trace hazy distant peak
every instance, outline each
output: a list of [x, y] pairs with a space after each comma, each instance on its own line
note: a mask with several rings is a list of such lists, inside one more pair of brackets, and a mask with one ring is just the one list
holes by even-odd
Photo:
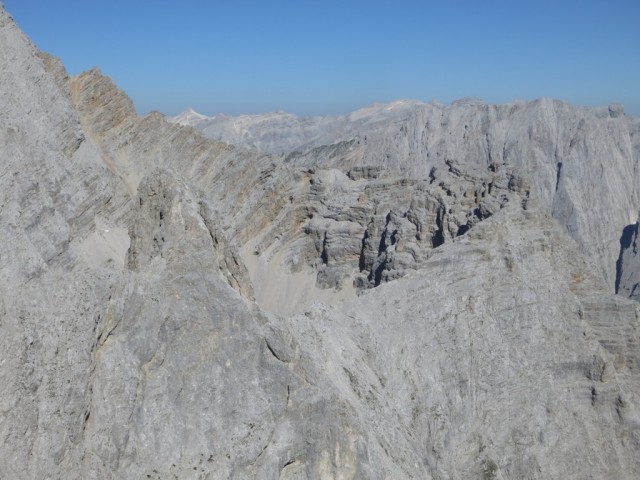
[[242, 114], [235, 117], [240, 120], [247, 121], [260, 121], [260, 122], [273, 120], [288, 119], [298, 119], [299, 117], [297, 115], [280, 110], [278, 111], [270, 112], [258, 114]]
[[480, 106], [486, 103], [479, 97], [470, 96], [468, 97], [464, 97], [455, 101], [451, 103], [451, 106], [461, 107], [466, 106]]
[[185, 125], [194, 126], [203, 121], [211, 119], [207, 116], [196, 112], [193, 108], [188, 108], [187, 110], [170, 119], [171, 122], [177, 123], [181, 125]]
[[549, 98], [539, 98], [531, 101], [515, 100], [502, 106], [492, 105], [477, 97], [466, 97], [446, 105], [434, 100], [428, 103], [412, 99], [402, 99], [386, 103], [375, 103], [347, 114], [334, 116], [300, 116], [282, 111], [259, 114], [246, 114], [234, 116], [217, 115], [209, 118], [190, 109], [169, 121], [194, 127], [204, 135], [215, 140], [273, 154], [282, 154], [294, 151], [307, 152], [319, 147], [361, 138], [369, 155], [378, 155], [394, 142], [400, 124], [412, 131], [422, 131], [428, 123], [428, 119], [435, 115], [432, 126], [441, 123], [441, 115], [446, 117], [445, 125], [451, 122], [452, 128], [459, 124], [460, 116], [470, 116], [465, 122], [473, 118], [482, 123], [481, 117], [489, 110], [499, 109], [512, 115], [517, 111], [528, 111], [530, 115], [555, 115], [562, 111], [566, 115], [576, 115], [580, 112], [585, 115], [594, 115], [598, 118], [624, 118], [624, 107], [618, 104], [597, 108], [574, 106], [562, 101]]
[[352, 122], [362, 120], [368, 117], [370, 118], [384, 116], [388, 116], [390, 111], [394, 114], [411, 110], [417, 107], [420, 107], [426, 105], [422, 102], [417, 100], [403, 99], [387, 103], [376, 103], [355, 111], [348, 115], [349, 120]]

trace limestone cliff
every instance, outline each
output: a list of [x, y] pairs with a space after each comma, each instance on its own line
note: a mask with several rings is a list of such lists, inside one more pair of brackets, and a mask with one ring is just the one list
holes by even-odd
[[[410, 127], [379, 122], [380, 133], [351, 139], [294, 154], [268, 154], [207, 139], [192, 128], [167, 122], [160, 113], [138, 118], [128, 97], [96, 69], [71, 79], [58, 60], [37, 51], [0, 6], [0, 348], [0, 479], [231, 478], [299, 479], [640, 478], [640, 305], [611, 291], [631, 289], [636, 281], [635, 236], [628, 213], [638, 209], [634, 183], [638, 123], [616, 109], [591, 111], [549, 101], [499, 107], [466, 103], [448, 108], [420, 107], [411, 122], [422, 132], [448, 133], [402, 147]], [[450, 136], [467, 124], [468, 138]], [[568, 130], [576, 141], [565, 146]]]
[[[382, 168], [410, 178], [427, 178], [433, 168], [443, 168], [451, 160], [463, 165], [479, 165], [485, 168], [492, 164], [504, 164], [518, 168], [528, 178], [532, 190], [546, 211], [553, 215], [579, 244], [583, 253], [599, 259], [598, 266], [613, 292], [616, 275], [615, 264], [619, 253], [618, 242], [625, 226], [635, 222], [639, 200], [640, 118], [625, 116], [623, 107], [617, 104], [595, 109], [573, 106], [561, 101], [542, 98], [532, 102], [517, 101], [506, 105], [490, 105], [476, 99], [461, 100], [448, 106], [409, 101], [372, 106], [341, 117], [298, 118], [281, 114], [247, 117], [227, 117], [208, 120], [199, 119], [194, 126], [208, 136], [232, 141], [236, 144], [278, 152], [289, 146], [293, 152], [286, 156], [287, 162], [308, 168], [337, 168], [345, 173], [355, 167]], [[242, 134], [230, 135], [230, 125], [243, 129]], [[281, 127], [284, 118], [296, 127], [289, 130]], [[302, 128], [307, 133], [302, 140], [298, 131]]]

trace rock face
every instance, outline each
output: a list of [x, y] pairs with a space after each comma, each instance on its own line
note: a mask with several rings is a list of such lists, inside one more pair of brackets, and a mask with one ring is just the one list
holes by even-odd
[[639, 222], [635, 223], [624, 228], [620, 241], [620, 254], [616, 266], [616, 293], [626, 296], [636, 301], [640, 301], [640, 257], [638, 254], [638, 234]]
[[58, 60], [37, 51], [0, 6], [0, 364], [0, 478], [112, 479], [117, 478], [443, 479], [448, 478], [640, 478], [640, 305], [624, 296], [636, 298], [639, 268], [636, 253], [638, 119], [626, 117], [620, 105], [592, 111], [549, 100], [496, 107], [469, 100], [447, 107], [398, 102], [387, 117], [379, 106], [339, 120], [360, 127], [324, 144], [312, 144], [298, 153], [270, 154], [207, 139], [188, 126], [168, 122], [158, 113], [139, 119], [126, 95], [96, 69], [71, 79]]
[[[553, 215], [578, 243], [582, 252], [599, 259], [598, 267], [613, 292], [616, 276], [615, 265], [619, 252], [618, 241], [624, 227], [635, 221], [639, 202], [640, 120], [636, 117], [625, 117], [623, 106], [615, 104], [599, 109], [579, 108], [557, 100], [542, 99], [531, 102], [514, 102], [503, 106], [488, 105], [479, 100], [467, 99], [446, 106], [409, 101], [370, 107], [344, 117], [318, 119], [313, 128], [319, 141], [294, 141], [297, 152], [286, 155], [286, 162], [306, 168], [336, 168], [345, 172], [353, 168], [383, 168], [409, 178], [427, 178], [433, 168], [443, 168], [448, 161], [485, 167], [495, 163], [517, 167], [530, 183], [531, 190], [547, 212]], [[227, 118], [224, 123], [204, 120], [194, 126], [206, 135], [251, 147], [262, 147], [251, 139], [282, 131], [279, 122], [270, 116]], [[234, 136], [227, 135], [228, 125], [245, 125], [251, 134]], [[263, 149], [278, 152], [293, 145], [284, 144]], [[287, 140], [297, 139], [293, 133]], [[308, 125], [314, 119], [305, 119]]]

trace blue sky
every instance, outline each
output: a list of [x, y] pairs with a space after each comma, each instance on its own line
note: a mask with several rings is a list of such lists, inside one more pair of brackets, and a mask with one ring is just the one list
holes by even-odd
[[586, 105], [625, 104], [627, 113], [640, 114], [640, 0], [437, 1], [231, 0], [127, 0], [4, 0], [5, 7], [38, 47], [61, 58], [72, 75], [97, 65], [130, 95], [141, 114], [154, 110], [173, 115], [189, 107], [210, 115], [221, 112], [232, 114], [285, 110], [302, 115], [343, 113], [374, 103], [406, 98], [447, 103], [464, 96], [476, 96], [493, 103], [546, 96]]

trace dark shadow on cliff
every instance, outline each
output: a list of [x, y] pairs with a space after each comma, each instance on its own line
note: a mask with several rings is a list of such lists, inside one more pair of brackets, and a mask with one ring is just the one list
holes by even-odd
[[[622, 277], [623, 263], [623, 258], [624, 252], [630, 248], [632, 244], [634, 238], [637, 234], [637, 230], [638, 224], [631, 224], [624, 227], [622, 234], [620, 238], [620, 251], [618, 259], [616, 263], [616, 270], [615, 291], [616, 295], [619, 291], [620, 283]], [[634, 250], [636, 249], [634, 243]]]

